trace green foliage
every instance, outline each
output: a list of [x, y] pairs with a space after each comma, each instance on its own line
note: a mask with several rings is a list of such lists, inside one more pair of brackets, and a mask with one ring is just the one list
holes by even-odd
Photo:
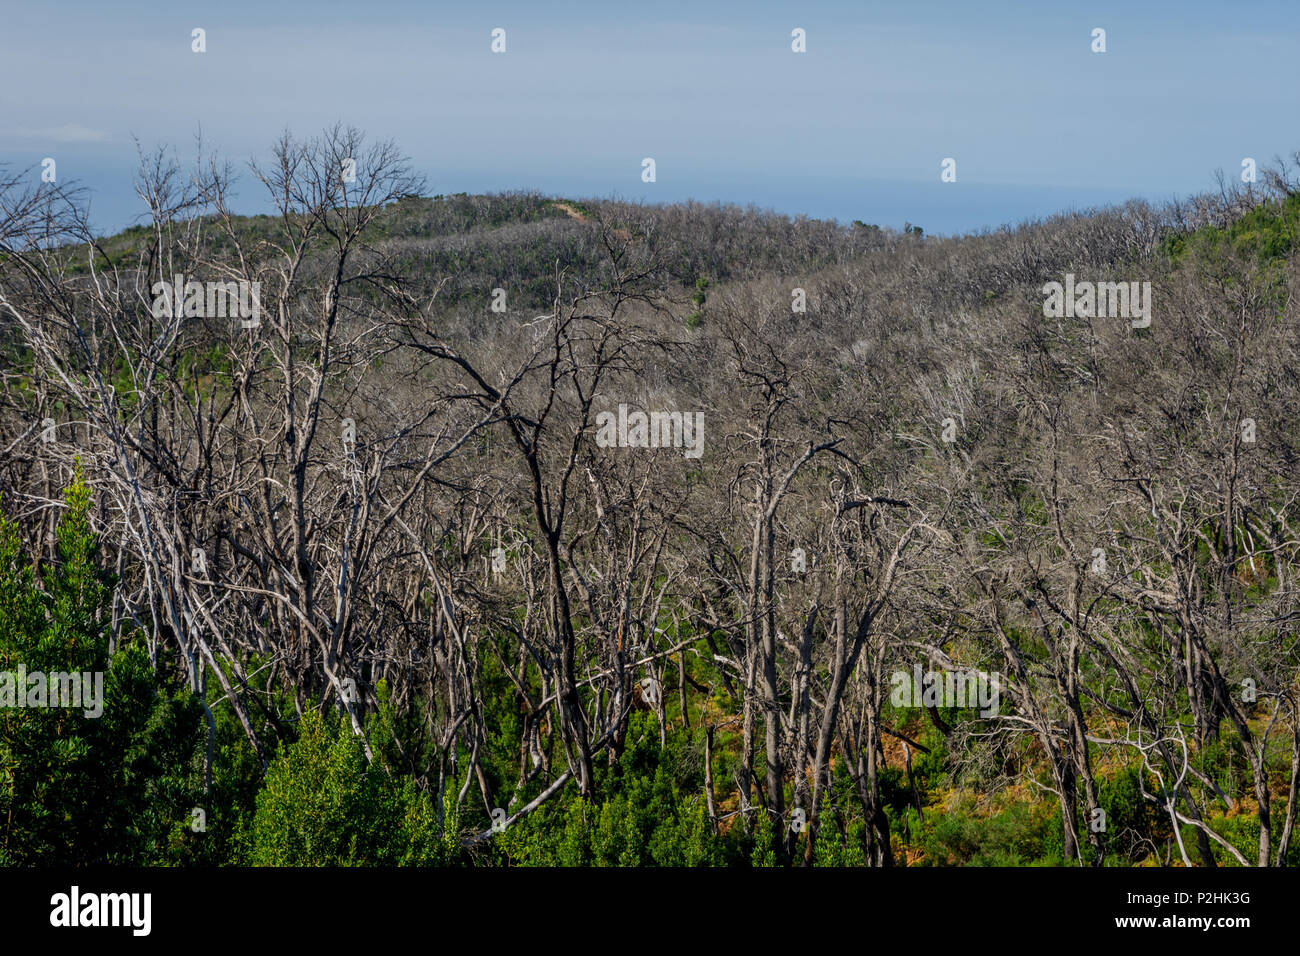
[[1035, 804], [1014, 803], [1000, 812], [990, 815], [978, 813], [969, 798], [954, 801], [941, 812], [928, 811], [918, 842], [924, 852], [923, 865], [1013, 866], [1060, 863], [1059, 849], [1053, 853], [1052, 835], [1060, 833], [1059, 814], [1054, 818], [1043, 815]]
[[829, 825], [821, 828], [817, 835], [814, 847], [814, 865], [818, 867], [841, 867], [845, 865], [845, 848], [843, 836], [835, 826]]
[[254, 865], [295, 866], [364, 865], [433, 865], [449, 862], [442, 829], [432, 802], [409, 780], [397, 782], [377, 762], [369, 763], [360, 740], [341, 719], [323, 717], [310, 710], [302, 720], [299, 739], [271, 766], [258, 798], [249, 836], [248, 861]]
[[707, 298], [707, 290], [709, 286], [709, 281], [704, 275], [696, 278], [694, 293], [691, 298], [696, 308], [687, 317], [687, 327], [693, 330], [697, 329], [702, 325], [704, 316], [704, 308]]
[[766, 807], [757, 811], [753, 847], [751, 853], [751, 864], [757, 868], [768, 868], [777, 866], [776, 839], [776, 834], [772, 819]]
[[[1118, 862], [1133, 864], [1139, 863], [1149, 854], [1151, 847], [1150, 837], [1166, 828], [1162, 814], [1156, 805], [1142, 797], [1139, 775], [1141, 771], [1136, 765], [1126, 769], [1113, 778], [1098, 777], [1098, 801], [1106, 816], [1106, 828], [1101, 835], [1101, 841], [1108, 858], [1119, 857]], [[1088, 818], [1081, 821], [1080, 840], [1084, 846], [1085, 862], [1092, 862], [1093, 848], [1086, 843]]]
[[[168, 692], [136, 639], [124, 634], [110, 657], [106, 604], [114, 582], [98, 565], [98, 542], [90, 523], [90, 490], [78, 473], [57, 529], [55, 560], [37, 565], [24, 553], [16, 525], [0, 517], [0, 670], [105, 672], [102, 716], [65, 708], [0, 708], [0, 864], [51, 863], [325, 865], [446, 865], [464, 860], [454, 780], [437, 804], [413, 782], [415, 768], [436, 755], [421, 734], [423, 712], [397, 713], [383, 680], [377, 686], [379, 706], [366, 725], [374, 761], [343, 719], [308, 711], [293, 742], [272, 763], [265, 777], [239, 726], [215, 690], [212, 788], [203, 792], [206, 719], [202, 700], [186, 691]], [[661, 748], [654, 714], [634, 713], [619, 761], [598, 768], [597, 800], [583, 801], [572, 787], [502, 834], [492, 837], [481, 860], [510, 865], [607, 866], [778, 866], [782, 860], [777, 823], [763, 808], [720, 833], [707, 815], [697, 732], [673, 727]], [[952, 783], [947, 740], [931, 723], [917, 721], [908, 731], [929, 749], [912, 753], [916, 794], [902, 769], [885, 765], [880, 772], [882, 795], [892, 812], [896, 852], [919, 851], [919, 862], [930, 865], [1058, 865], [1064, 862], [1059, 810], [1019, 801], [989, 813], [967, 798], [933, 798]], [[1157, 807], [1142, 797], [1138, 767], [1097, 779], [1108, 826], [1101, 838], [1109, 863], [1140, 864], [1169, 829]], [[495, 792], [512, 787], [522, 727], [515, 694], [494, 654], [486, 649], [480, 660], [491, 736], [482, 764]], [[864, 866], [865, 821], [853, 813], [856, 787], [842, 762], [835, 766], [812, 861], [820, 867]], [[1211, 741], [1196, 755], [1200, 766], [1227, 791], [1235, 790], [1247, 772], [1239, 745], [1230, 739]], [[1212, 817], [1211, 825], [1251, 860], [1259, 837], [1255, 814]], [[714, 774], [730, 774], [736, 759], [733, 735], [716, 734]], [[1092, 860], [1085, 815], [1077, 824], [1086, 863]], [[206, 812], [206, 831], [194, 832], [191, 811], [198, 806]], [[921, 825], [912, 804], [918, 797], [929, 806]], [[1216, 859], [1230, 866], [1236, 861], [1216, 844]], [[474, 829], [487, 828], [487, 818], [466, 820]], [[906, 715], [886, 707], [890, 721]]]
[[[52, 693], [42, 699], [52, 706], [20, 707], [0, 696], [0, 864], [145, 864], [161, 855], [175, 821], [188, 818], [196, 797], [195, 779], [186, 766], [199, 740], [201, 705], [188, 694], [169, 695], [159, 690], [146, 652], [123, 636], [113, 654], [109, 653], [110, 628], [106, 608], [113, 581], [98, 565], [98, 540], [90, 525], [90, 490], [77, 470], [56, 535], [56, 559], [35, 570], [20, 546], [17, 526], [0, 516], [0, 676], [27, 673], [47, 676]], [[82, 694], [81, 707], [54, 706], [53, 675], [79, 673], [90, 692]], [[94, 716], [95, 680], [102, 686], [102, 712]], [[2, 676], [16, 696], [25, 691], [12, 676]]]
[[667, 748], [659, 748], [654, 715], [642, 711], [631, 718], [628, 734], [631, 739], [617, 764], [598, 772], [600, 796], [597, 802], [584, 801], [572, 787], [491, 840], [495, 862], [513, 865], [546, 866], [712, 866], [744, 863], [743, 830], [735, 826], [726, 837], [715, 832], [702, 791], [703, 782], [690, 735], [679, 729], [668, 735]]
[[1180, 233], [1169, 236], [1162, 244], [1163, 252], [1176, 264], [1192, 256], [1206, 262], [1233, 256], [1254, 259], [1262, 265], [1282, 258], [1290, 254], [1300, 241], [1300, 192], [1289, 196], [1282, 202], [1266, 202], [1254, 207], [1224, 228], [1209, 225], [1190, 233]]
[[653, 775], [630, 778], [620, 792], [593, 805], [574, 795], [530, 816], [494, 839], [503, 862], [521, 865], [625, 867], [648, 866], [722, 866], [730, 857], [725, 840], [714, 833], [702, 796], [683, 797], [662, 768]]
[[695, 287], [696, 291], [692, 294], [692, 300], [698, 308], [702, 308], [706, 301], [706, 292], [709, 286], [709, 280], [705, 277], [701, 276], [696, 279]]

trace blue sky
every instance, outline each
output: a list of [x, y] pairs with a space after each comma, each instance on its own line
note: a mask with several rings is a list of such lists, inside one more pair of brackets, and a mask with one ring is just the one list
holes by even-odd
[[[233, 161], [261, 157], [283, 129], [305, 137], [338, 120], [399, 144], [436, 193], [532, 188], [558, 195], [752, 203], [783, 212], [901, 226], [906, 219], [939, 233], [963, 232], [1137, 196], [1157, 200], [1211, 189], [1216, 168], [1236, 177], [1245, 155], [1265, 163], [1300, 148], [1300, 5], [1293, 0], [1234, 2], [861, 2], [443, 3], [319, 0], [188, 2], [0, 2], [0, 161], [24, 167], [55, 157], [61, 182], [77, 179], [92, 190], [94, 221], [108, 231], [130, 223], [143, 209], [131, 186], [137, 146], [171, 145], [181, 161], [192, 159], [196, 134]], [[249, 213], [265, 208], [254, 182], [243, 176], [237, 205]], [[190, 30], [206, 29], [207, 53], [191, 53]], [[940, 182], [940, 162], [957, 159], [957, 183]], [[507, 53], [490, 52], [492, 28], [506, 29]], [[656, 158], [657, 182], [641, 183], [641, 159]], [[1107, 53], [1090, 51], [1092, 28], [1107, 30]], [[792, 54], [790, 32], [806, 29], [807, 53]]]

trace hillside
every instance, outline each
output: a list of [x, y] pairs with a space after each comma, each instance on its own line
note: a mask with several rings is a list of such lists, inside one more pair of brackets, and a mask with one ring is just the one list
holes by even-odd
[[[1295, 865], [1300, 785], [1300, 514], [1299, 185], [1285, 179], [1159, 207], [1137, 202], [954, 238], [699, 203], [660, 206], [521, 193], [429, 197], [401, 163], [380, 163], [346, 189], [330, 172], [355, 144], [313, 141], [267, 185], [278, 216], [242, 216], [225, 207], [221, 175], [189, 184], [155, 168], [155, 221], [106, 238], [89, 236], [84, 210], [55, 190], [0, 189], [0, 669], [107, 671], [103, 713], [0, 710], [0, 863], [563, 865]], [[49, 789], [81, 773], [94, 784]]]

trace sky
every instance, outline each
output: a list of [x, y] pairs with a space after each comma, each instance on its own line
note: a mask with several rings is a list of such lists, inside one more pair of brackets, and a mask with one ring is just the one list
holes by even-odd
[[[751, 204], [785, 213], [957, 234], [1138, 197], [1157, 202], [1213, 189], [1216, 169], [1238, 178], [1245, 156], [1262, 166], [1300, 150], [1300, 1], [1235, 2], [996, 2], [928, 0], [772, 3], [752, 2], [404, 2], [400, 0], [0, 1], [0, 162], [39, 175], [41, 160], [54, 157], [60, 184], [76, 181], [90, 190], [93, 222], [109, 233], [139, 220], [145, 208], [133, 191], [138, 148], [171, 147], [183, 166], [194, 161], [196, 138], [237, 164], [263, 158], [285, 129], [304, 139], [339, 121], [396, 143], [435, 193], [533, 189], [552, 195], [671, 202], [689, 199]], [[236, 192], [235, 208], [250, 213], [268, 209], [259, 186], [245, 173]], [[206, 31], [206, 53], [192, 52], [192, 29]], [[791, 51], [793, 29], [805, 30], [806, 53]], [[945, 158], [955, 159], [956, 182], [940, 181]], [[1094, 28], [1105, 29], [1106, 53], [1092, 52]], [[655, 159], [655, 182], [641, 181], [645, 157]], [[495, 28], [505, 30], [505, 53], [490, 49]]]

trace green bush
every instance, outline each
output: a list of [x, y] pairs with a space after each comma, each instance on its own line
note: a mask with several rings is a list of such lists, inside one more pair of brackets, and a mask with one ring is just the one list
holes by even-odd
[[188, 821], [199, 790], [190, 764], [201, 738], [202, 705], [190, 694], [167, 695], [159, 689], [146, 652], [124, 634], [114, 654], [109, 654], [110, 621], [106, 611], [113, 581], [98, 565], [98, 540], [89, 523], [91, 494], [79, 471], [66, 494], [67, 508], [56, 529], [56, 560], [43, 565], [38, 576], [21, 548], [17, 526], [0, 516], [0, 676], [18, 694], [16, 672], [98, 674], [102, 684], [101, 714], [90, 716], [86, 707], [18, 707], [6, 696], [0, 700], [0, 865], [149, 864], [162, 856], [177, 821]]
[[390, 777], [378, 761], [368, 762], [361, 741], [340, 719], [322, 717], [310, 710], [302, 720], [299, 739], [269, 768], [262, 791], [258, 795], [249, 838], [248, 861], [254, 865], [289, 866], [368, 865], [435, 865], [450, 862], [455, 846], [454, 826], [449, 826], [445, 837], [432, 801], [408, 779], [399, 783]]

